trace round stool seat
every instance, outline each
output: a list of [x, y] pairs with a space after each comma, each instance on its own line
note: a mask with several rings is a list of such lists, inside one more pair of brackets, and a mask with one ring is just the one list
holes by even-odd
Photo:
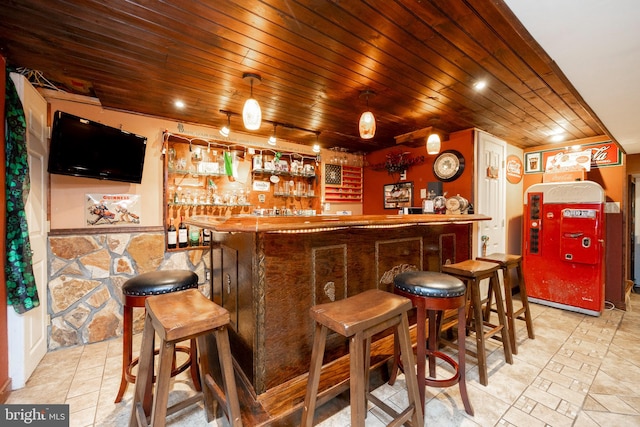
[[125, 296], [147, 296], [165, 294], [197, 287], [198, 281], [198, 276], [194, 272], [187, 270], [160, 270], [141, 274], [126, 281], [122, 287], [122, 291]]
[[466, 287], [464, 283], [457, 278], [450, 275], [436, 272], [426, 271], [407, 271], [397, 275], [394, 279], [394, 286], [404, 292], [418, 296], [434, 298], [447, 298], [458, 297], [464, 295], [466, 291]]

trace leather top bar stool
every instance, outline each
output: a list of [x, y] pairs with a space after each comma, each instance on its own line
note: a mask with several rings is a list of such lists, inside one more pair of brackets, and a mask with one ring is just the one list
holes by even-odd
[[[512, 350], [513, 354], [517, 354], [517, 345], [515, 327], [515, 319], [525, 320], [529, 339], [535, 339], [532, 318], [529, 306], [526, 286], [522, 269], [522, 256], [502, 253], [494, 253], [486, 256], [477, 258], [478, 260], [498, 263], [503, 273], [503, 287], [505, 295], [506, 315], [508, 324]], [[519, 294], [522, 307], [518, 310], [514, 311], [512, 290], [515, 286], [519, 286]], [[517, 277], [517, 282], [512, 284], [511, 277], [511, 270], [514, 270]]]
[[[227, 418], [228, 425], [235, 427], [243, 427], [227, 328], [230, 322], [229, 312], [206, 297], [197, 289], [189, 289], [184, 291], [150, 297], [145, 301], [146, 311], [140, 358], [140, 366], [133, 399], [129, 426], [149, 426], [160, 427], [165, 425], [167, 416], [203, 399], [206, 411], [207, 421], [212, 421], [214, 398]], [[195, 339], [198, 347], [192, 350], [200, 353], [200, 367], [205, 386], [205, 390], [167, 408], [170, 389], [171, 372], [176, 343], [188, 339]], [[209, 361], [206, 337], [212, 333], [215, 338], [222, 376], [222, 388], [214, 381]], [[160, 339], [160, 350], [155, 393], [153, 392], [154, 350], [154, 337], [156, 333]], [[150, 401], [153, 395], [153, 402], [150, 408], [145, 408], [145, 402]]]
[[[312, 426], [316, 405], [319, 382], [328, 329], [349, 338], [351, 427], [364, 427], [368, 399], [395, 420], [390, 425], [399, 426], [410, 420], [413, 426], [424, 426], [423, 409], [420, 405], [420, 399], [414, 367], [414, 361], [409, 332], [408, 311], [412, 308], [411, 301], [398, 295], [376, 289], [372, 289], [335, 302], [316, 305], [310, 309], [310, 314], [316, 324], [311, 359], [311, 363], [302, 416], [301, 426], [308, 427]], [[406, 371], [406, 381], [409, 406], [400, 414], [369, 392], [370, 345], [372, 336], [393, 327], [398, 335], [401, 348], [401, 354]]]
[[[409, 271], [398, 274], [394, 279], [394, 292], [411, 300], [417, 310], [416, 329], [417, 357], [417, 378], [421, 404], [424, 409], [425, 401], [425, 385], [436, 387], [447, 387], [458, 384], [465, 411], [472, 416], [474, 412], [467, 393], [465, 369], [466, 303], [466, 285], [456, 277], [442, 273], [427, 271]], [[440, 325], [446, 310], [453, 310], [457, 311], [458, 354], [457, 361], [439, 350]], [[442, 360], [454, 368], [454, 373], [449, 379], [436, 379], [436, 357]], [[389, 385], [394, 383], [399, 366], [399, 361], [396, 347]], [[429, 362], [429, 377], [426, 377], [426, 361], [427, 357]], [[428, 336], [428, 347], [425, 325], [427, 318], [429, 327]]]
[[[498, 269], [500, 268], [498, 264], [484, 261], [467, 260], [458, 263], [441, 265], [442, 272], [458, 278], [467, 284], [467, 290], [470, 300], [476, 339], [476, 350], [475, 354], [467, 350], [467, 353], [474, 354], [478, 361], [479, 379], [481, 384], [486, 386], [488, 383], [486, 349], [485, 344], [486, 339], [493, 337], [500, 333], [506, 363], [513, 364], [509, 333], [504, 310], [504, 306], [499, 285]], [[483, 317], [482, 302], [480, 295], [480, 282], [485, 279], [489, 279], [489, 293], [495, 296], [499, 325], [493, 324]]]
[[[161, 270], [141, 274], [126, 281], [122, 287], [124, 297], [123, 318], [123, 355], [121, 381], [115, 403], [120, 402], [126, 390], [128, 383], [135, 383], [136, 376], [132, 374], [132, 370], [138, 363], [138, 359], [133, 359], [132, 354], [133, 326], [133, 308], [144, 308], [146, 299], [150, 296], [170, 293], [198, 287], [198, 275], [188, 270]], [[195, 347], [195, 342], [191, 342], [190, 347], [179, 346], [175, 349], [181, 353], [185, 353], [190, 356], [183, 364], [173, 370], [172, 377], [191, 367], [191, 374], [196, 390], [200, 391], [200, 383], [195, 354], [191, 349]]]

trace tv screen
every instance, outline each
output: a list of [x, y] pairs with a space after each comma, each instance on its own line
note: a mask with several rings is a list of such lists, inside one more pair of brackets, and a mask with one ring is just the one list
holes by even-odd
[[135, 183], [141, 183], [146, 145], [146, 138], [57, 110], [54, 115], [48, 165], [48, 173]]

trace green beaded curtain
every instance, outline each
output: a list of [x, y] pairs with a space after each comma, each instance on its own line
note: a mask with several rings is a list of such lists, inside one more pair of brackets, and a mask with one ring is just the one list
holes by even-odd
[[28, 160], [26, 140], [26, 122], [23, 108], [14, 84], [10, 76], [10, 70], [7, 70], [6, 77], [5, 112], [6, 128], [5, 133], [6, 165], [6, 257], [5, 274], [8, 304], [13, 306], [17, 313], [23, 313], [40, 305], [32, 265], [32, 252], [29, 238], [25, 206], [30, 186]]

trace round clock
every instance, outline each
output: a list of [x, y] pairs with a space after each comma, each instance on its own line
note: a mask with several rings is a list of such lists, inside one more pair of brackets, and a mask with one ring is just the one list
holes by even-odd
[[458, 178], [464, 170], [465, 163], [464, 158], [461, 153], [455, 150], [447, 150], [443, 152], [435, 159], [433, 167], [433, 172], [438, 179], [445, 182], [449, 182]]

